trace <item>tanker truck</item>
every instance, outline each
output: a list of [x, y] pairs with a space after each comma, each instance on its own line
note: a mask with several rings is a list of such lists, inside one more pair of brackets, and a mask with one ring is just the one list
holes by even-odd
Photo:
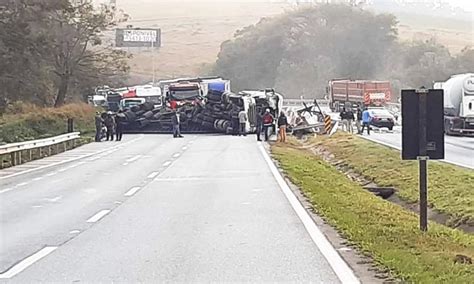
[[474, 73], [463, 74], [455, 75], [445, 82], [437, 82], [433, 85], [435, 89], [443, 89], [444, 93], [444, 127], [446, 135], [474, 135]]

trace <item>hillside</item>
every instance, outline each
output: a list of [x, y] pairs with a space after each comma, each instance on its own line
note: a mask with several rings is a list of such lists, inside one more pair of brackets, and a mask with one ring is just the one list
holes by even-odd
[[[224, 0], [218, 1], [184, 0], [117, 0], [117, 5], [132, 17], [127, 24], [139, 27], [161, 28], [163, 36], [163, 45], [161, 49], [155, 52], [156, 74], [158, 78], [166, 78], [178, 76], [195, 75], [205, 73], [209, 66], [215, 62], [222, 42], [232, 38], [235, 32], [242, 28], [256, 23], [263, 17], [269, 17], [277, 15], [289, 10], [293, 10], [295, 6], [277, 1], [264, 0], [256, 1], [234, 1]], [[451, 53], [456, 54], [466, 45], [472, 44], [472, 27], [469, 22], [443, 19], [427, 16], [420, 17], [407, 14], [399, 14], [398, 19], [399, 39], [403, 41], [408, 40], [426, 40], [433, 37], [440, 43], [448, 47]], [[134, 82], [146, 80], [151, 80], [152, 69], [151, 54], [148, 49], [130, 51], [135, 55], [130, 64], [132, 68], [131, 77]]]

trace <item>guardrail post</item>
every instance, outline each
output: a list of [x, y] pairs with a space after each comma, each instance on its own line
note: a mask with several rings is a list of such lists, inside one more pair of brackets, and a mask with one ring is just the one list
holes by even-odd
[[32, 159], [32, 151], [30, 148], [28, 151], [29, 159], [30, 162]]
[[67, 125], [67, 132], [70, 133], [74, 132], [74, 120], [72, 118], [68, 118]]
[[16, 152], [12, 152], [14, 153], [11, 153], [11, 162], [10, 162], [12, 166], [15, 166], [16, 164]]

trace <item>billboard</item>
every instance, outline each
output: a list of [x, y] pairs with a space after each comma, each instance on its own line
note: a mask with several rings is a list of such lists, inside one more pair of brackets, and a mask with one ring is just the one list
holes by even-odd
[[161, 47], [161, 29], [116, 29], [116, 46], [119, 47]]

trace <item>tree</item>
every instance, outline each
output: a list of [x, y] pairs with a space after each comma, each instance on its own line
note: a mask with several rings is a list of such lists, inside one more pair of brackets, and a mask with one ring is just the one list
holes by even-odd
[[110, 46], [105, 45], [102, 39], [104, 31], [113, 28], [119, 23], [127, 20], [127, 16], [123, 14], [119, 14], [115, 8], [107, 5], [101, 5], [99, 9], [95, 9], [92, 3], [88, 2], [76, 5], [67, 2], [64, 8], [51, 13], [50, 21], [52, 25], [51, 31], [49, 39], [52, 47], [51, 52], [51, 58], [53, 63], [53, 71], [56, 76], [55, 85], [57, 89], [54, 105], [57, 107], [65, 103], [69, 88], [72, 81], [77, 78], [100, 81], [104, 79], [122, 75], [128, 72], [129, 68], [126, 61], [127, 57], [126, 53], [120, 50], [115, 49]]

